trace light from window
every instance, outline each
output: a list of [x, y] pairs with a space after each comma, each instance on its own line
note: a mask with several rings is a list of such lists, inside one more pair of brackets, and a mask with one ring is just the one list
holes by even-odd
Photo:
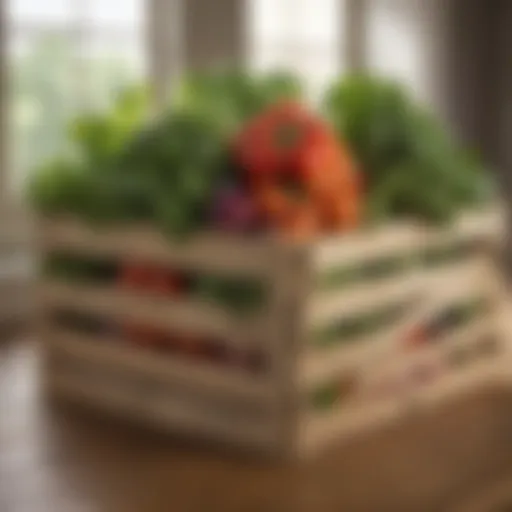
[[72, 3], [67, 0], [45, 0], [41, 1], [35, 0], [11, 0], [8, 4], [9, 17], [12, 23], [16, 24], [28, 24], [32, 23], [39, 24], [60, 24], [65, 25], [71, 22], [73, 15]]
[[367, 59], [369, 68], [372, 72], [395, 79], [407, 85], [413, 94], [423, 101], [429, 101], [429, 86], [427, 50], [430, 38], [425, 38], [425, 19], [419, 7], [420, 2], [391, 2], [387, 0], [379, 0], [372, 2], [369, 12], [368, 27], [367, 31], [368, 37], [367, 45], [368, 51]]
[[12, 116], [11, 132], [13, 151], [11, 163], [12, 176], [17, 187], [29, 170], [47, 157], [60, 151], [65, 145], [67, 124], [70, 117], [85, 108], [101, 108], [107, 106], [119, 88], [140, 80], [144, 77], [144, 0], [11, 0], [8, 4], [8, 19], [10, 31], [10, 46], [12, 93]]
[[343, 0], [250, 0], [248, 13], [249, 62], [255, 70], [264, 70], [282, 68], [294, 71], [303, 79], [313, 95], [321, 91], [328, 81], [343, 68], [343, 54], [340, 34], [343, 23]]

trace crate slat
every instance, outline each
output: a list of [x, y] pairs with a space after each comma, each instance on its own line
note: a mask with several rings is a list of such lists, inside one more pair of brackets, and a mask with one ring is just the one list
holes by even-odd
[[394, 353], [403, 336], [425, 316], [427, 310], [423, 307], [413, 311], [399, 323], [377, 333], [373, 333], [351, 344], [341, 344], [337, 347], [327, 347], [323, 350], [312, 347], [305, 349], [301, 355], [300, 364], [298, 370], [298, 381], [302, 390], [308, 390], [322, 382], [330, 379], [348, 370], [352, 370], [358, 366], [369, 364], [373, 361]]
[[435, 290], [437, 300], [443, 300], [447, 297], [463, 294], [471, 293], [480, 287], [486, 263], [483, 259], [478, 257], [468, 262], [453, 264], [437, 269], [412, 273], [386, 280], [377, 284], [366, 284], [352, 289], [335, 292], [313, 294], [307, 313], [307, 324], [312, 328], [321, 326], [342, 316], [355, 314], [370, 310], [381, 305], [403, 300], [407, 300], [416, 295], [428, 296], [431, 290]]
[[303, 426], [303, 430], [301, 450], [307, 454], [321, 450], [325, 446], [342, 440], [350, 436], [384, 426], [400, 418], [405, 417], [408, 413], [417, 411], [420, 406], [433, 406], [449, 401], [487, 385], [491, 385], [497, 381], [496, 360], [485, 361], [450, 374], [438, 381], [414, 392], [410, 398], [405, 395], [369, 404], [354, 403], [353, 405], [348, 404], [323, 415], [311, 415]]
[[[379, 365], [367, 368], [366, 375], [362, 375], [363, 389], [370, 389], [383, 380], [394, 379], [407, 382], [413, 377], [415, 369], [421, 368], [425, 365], [432, 365], [444, 373], [448, 370], [450, 374], [458, 370], [450, 367], [449, 357], [451, 352], [458, 349], [466, 348], [470, 350], [476, 342], [484, 336], [492, 336], [494, 324], [489, 317], [482, 319], [477, 319], [466, 326], [462, 327], [434, 342], [408, 351], [397, 352], [394, 358], [387, 361], [381, 361]], [[408, 393], [414, 393], [414, 386], [411, 382]]]
[[503, 213], [499, 208], [482, 212], [462, 214], [459, 219], [447, 228], [441, 229], [411, 222], [401, 222], [372, 230], [364, 231], [319, 242], [314, 249], [313, 265], [315, 269], [324, 270], [344, 264], [356, 261], [363, 261], [370, 256], [378, 255], [380, 257], [392, 256], [414, 251], [437, 244], [451, 242], [455, 243], [476, 237], [494, 243], [500, 243], [505, 237], [505, 226]]
[[486, 335], [492, 336], [495, 331], [495, 326], [493, 321], [487, 317], [482, 319], [476, 319], [468, 325], [460, 328], [436, 341], [419, 349], [413, 354], [405, 355], [394, 363], [398, 366], [402, 366], [415, 360], [423, 360], [426, 358], [432, 358], [437, 357], [446, 358], [449, 352], [455, 349], [466, 347]]
[[414, 405], [420, 403], [423, 405], [438, 405], [444, 402], [456, 398], [462, 394], [466, 394], [483, 386], [492, 385], [499, 382], [499, 365], [500, 361], [499, 357], [495, 357], [482, 361], [450, 373], [438, 381], [414, 392]]
[[73, 309], [83, 313], [96, 314], [111, 320], [140, 323], [174, 331], [220, 337], [225, 342], [235, 346], [256, 346], [264, 343], [262, 325], [258, 319], [251, 321], [238, 318], [208, 304], [180, 299], [176, 300], [147, 296], [134, 295], [108, 287], [72, 284], [48, 280], [40, 283], [38, 293], [41, 302], [47, 308]]
[[305, 456], [316, 453], [326, 446], [345, 441], [356, 434], [360, 434], [373, 429], [382, 427], [395, 421], [401, 417], [405, 411], [404, 405], [400, 399], [390, 399], [374, 404], [356, 403], [342, 407], [322, 416], [310, 414], [303, 422], [301, 428], [302, 432], [299, 453]]
[[99, 257], [114, 257], [124, 259], [145, 261], [157, 264], [167, 264], [187, 269], [216, 272], [225, 272], [231, 275], [241, 275], [263, 277], [271, 275], [276, 254], [281, 246], [269, 238], [250, 239], [214, 234], [197, 235], [181, 243], [174, 243], [153, 229], [144, 226], [136, 227], [128, 227], [95, 228], [71, 219], [62, 218], [42, 220], [39, 227], [39, 245], [44, 251], [57, 250], [66, 250]]
[[129, 346], [107, 337], [89, 336], [58, 328], [51, 328], [46, 331], [44, 335], [48, 345], [52, 352], [62, 354], [97, 365], [105, 365], [132, 371], [134, 375], [151, 376], [162, 381], [204, 390], [212, 394], [225, 394], [269, 404], [272, 396], [272, 390], [265, 375], [259, 376], [252, 376], [240, 369], [226, 368], [198, 361], [190, 362], [178, 358], [170, 354], [163, 355], [148, 353], [139, 348]]
[[210, 438], [223, 440], [232, 444], [240, 444], [245, 447], [252, 446], [267, 450], [272, 448], [277, 449], [275, 427], [252, 421], [235, 421], [231, 418], [218, 418], [204, 412], [199, 408], [188, 407], [182, 402], [175, 403], [171, 402], [153, 401], [148, 398], [138, 399], [113, 388], [98, 386], [88, 380], [83, 380], [78, 376], [63, 373], [50, 376], [48, 384], [51, 390], [67, 398], [85, 405], [102, 408], [105, 412], [118, 414], [124, 418], [130, 418], [136, 422], [148, 423], [162, 428], [166, 430], [194, 433]]

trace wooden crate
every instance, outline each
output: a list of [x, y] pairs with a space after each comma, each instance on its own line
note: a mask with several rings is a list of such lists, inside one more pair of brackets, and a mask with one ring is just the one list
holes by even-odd
[[[496, 362], [506, 348], [500, 325], [501, 298], [494, 253], [502, 238], [503, 226], [499, 212], [466, 214], [450, 227], [439, 229], [405, 223], [306, 244], [267, 239], [240, 239], [208, 234], [177, 245], [148, 228], [95, 229], [69, 219], [52, 219], [41, 222], [40, 241], [43, 252], [66, 251], [99, 257], [136, 260], [207, 273], [225, 273], [253, 278], [264, 283], [267, 291], [265, 306], [248, 315], [236, 314], [215, 304], [186, 298], [181, 300], [129, 293], [112, 286], [81, 284], [43, 278], [38, 289], [41, 332], [48, 354], [46, 372], [49, 388], [59, 394], [137, 420], [281, 455], [305, 455], [363, 429], [399, 418], [411, 409], [432, 404], [497, 377]], [[267, 364], [256, 373], [236, 364], [225, 365], [202, 359], [188, 360], [180, 356], [153, 352], [103, 335], [89, 335], [49, 321], [60, 307], [121, 321], [131, 320], [162, 328], [218, 337], [227, 347], [259, 350]], [[451, 325], [425, 341], [425, 325], [434, 320], [452, 318]]]

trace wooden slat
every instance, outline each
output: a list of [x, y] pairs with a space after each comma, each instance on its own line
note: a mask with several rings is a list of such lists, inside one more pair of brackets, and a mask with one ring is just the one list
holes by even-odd
[[455, 371], [450, 366], [448, 359], [449, 353], [455, 349], [467, 346], [470, 350], [478, 340], [487, 335], [493, 335], [492, 322], [487, 318], [476, 320], [469, 325], [459, 329], [434, 343], [408, 351], [397, 351], [391, 359], [380, 361], [379, 365], [369, 366], [361, 378], [361, 391], [362, 395], [372, 394], [372, 389], [376, 389], [384, 382], [397, 382], [403, 388], [408, 396], [414, 396], [417, 390], [430, 385], [426, 383], [414, 383], [417, 368], [432, 368], [444, 374]]
[[470, 393], [486, 385], [495, 385], [499, 379], [496, 369], [496, 359], [477, 364], [452, 374], [414, 394], [412, 400], [403, 395], [370, 404], [357, 403], [336, 409], [327, 414], [321, 415], [310, 414], [303, 422], [302, 431], [301, 451], [307, 454], [317, 451], [325, 446], [362, 432], [382, 427], [401, 418], [410, 413], [420, 411], [426, 406], [439, 404], [456, 398], [461, 395]]
[[476, 318], [468, 324], [453, 331], [432, 342], [408, 351], [405, 350], [395, 353], [395, 357], [385, 365], [381, 364], [380, 369], [383, 372], [400, 372], [415, 364], [436, 359], [445, 360], [448, 355], [452, 350], [466, 346], [470, 346], [478, 340], [487, 335], [492, 335], [494, 331], [494, 325], [490, 318], [487, 316], [483, 318]]
[[[132, 258], [170, 264], [195, 269], [218, 271], [236, 274], [270, 275], [276, 258], [276, 252], [289, 247], [288, 243], [267, 236], [244, 238], [213, 233], [198, 235], [182, 243], [174, 243], [153, 229], [143, 226], [126, 228], [119, 226], [108, 228], [95, 228], [69, 218], [44, 219], [39, 223], [38, 240], [42, 250], [67, 249], [94, 255]], [[313, 269], [322, 269], [365, 258], [370, 254], [389, 255], [443, 241], [455, 241], [477, 236], [490, 240], [498, 239], [503, 236], [504, 228], [503, 215], [499, 210], [463, 215], [451, 228], [442, 230], [408, 222], [394, 224], [375, 230], [370, 230], [320, 240], [307, 244], [295, 244], [295, 251], [303, 245], [304, 250], [314, 248]]]
[[230, 275], [241, 275], [267, 276], [271, 274], [276, 253], [281, 245], [268, 238], [253, 238], [249, 239], [218, 234], [208, 234], [198, 235], [181, 243], [175, 243], [149, 227], [130, 227], [94, 228], [70, 219], [48, 219], [41, 221], [39, 229], [39, 245], [43, 251], [56, 250], [68, 250], [101, 257], [125, 258], [178, 266], [186, 269], [217, 272], [226, 272]]
[[[458, 348], [466, 347], [470, 347], [481, 338], [485, 336], [491, 336], [495, 333], [494, 324], [488, 317], [481, 319], [476, 319], [468, 325], [460, 328], [436, 341], [434, 344], [427, 346], [417, 352], [416, 357], [419, 359], [433, 357], [439, 357], [445, 360], [451, 351]], [[405, 357], [402, 362], [406, 363]]]
[[189, 362], [172, 355], [159, 355], [123, 344], [116, 340], [106, 337], [92, 336], [75, 333], [65, 329], [51, 328], [45, 331], [44, 337], [51, 352], [64, 355], [71, 358], [85, 361], [93, 365], [110, 366], [132, 372], [135, 378], [139, 376], [150, 376], [156, 379], [176, 385], [183, 385], [201, 390], [208, 394], [224, 394], [269, 404], [273, 393], [265, 376], [255, 376], [236, 368], [217, 366], [199, 361]]
[[301, 389], [308, 390], [321, 383], [340, 375], [344, 372], [369, 364], [373, 361], [395, 353], [398, 345], [409, 330], [417, 325], [420, 320], [425, 317], [425, 308], [419, 308], [395, 325], [380, 332], [374, 333], [354, 343], [320, 349], [313, 347], [306, 348], [302, 355], [299, 367], [299, 382]]
[[510, 285], [504, 277], [503, 272], [496, 266], [490, 266], [487, 273], [485, 281], [490, 293], [494, 300], [491, 317], [493, 321], [497, 338], [502, 342], [504, 351], [500, 362], [501, 372], [501, 383], [508, 387], [512, 381], [512, 296], [510, 292]]
[[418, 234], [416, 229], [409, 223], [398, 223], [393, 225], [378, 229], [359, 232], [342, 237], [329, 239], [319, 242], [316, 246], [313, 259], [313, 268], [318, 271], [323, 271], [364, 260], [377, 255], [384, 257], [402, 253], [415, 248]]
[[[374, 428], [399, 417], [408, 410], [416, 410], [421, 406], [431, 405], [456, 397], [460, 394], [469, 392], [483, 385], [496, 383], [500, 381], [499, 354], [459, 369], [453, 371], [434, 383], [411, 390], [406, 388], [394, 398], [390, 398], [363, 405], [356, 396], [353, 403], [332, 411], [326, 415], [310, 414], [303, 429], [303, 442], [306, 452], [313, 451], [330, 442], [362, 430]], [[424, 360], [429, 357], [440, 356], [457, 346], [475, 343], [481, 335], [492, 332], [493, 323], [491, 318], [476, 321], [465, 328], [459, 330], [435, 345], [413, 354], [411, 358]], [[304, 374], [307, 383], [318, 382], [328, 375], [333, 376], [340, 373], [348, 362], [340, 356], [329, 368], [324, 360], [324, 366], [310, 367], [310, 375]], [[405, 369], [412, 362], [405, 357], [391, 362], [395, 370]], [[380, 374], [391, 373], [385, 369]], [[377, 381], [380, 375], [376, 374]]]
[[218, 337], [233, 345], [244, 346], [264, 343], [261, 321], [240, 318], [207, 304], [179, 299], [177, 300], [132, 295], [112, 288], [63, 283], [54, 281], [43, 281], [38, 288], [38, 302], [44, 309], [66, 308], [97, 315], [117, 321], [133, 321], [169, 330]]
[[268, 327], [269, 351], [271, 355], [271, 369], [274, 386], [275, 399], [279, 406], [280, 413], [279, 418], [281, 438], [280, 446], [284, 455], [288, 458], [296, 458], [299, 441], [299, 418], [301, 414], [302, 398], [297, 382], [297, 365], [298, 359], [303, 350], [305, 330], [303, 324], [305, 316], [304, 307], [307, 302], [311, 285], [311, 246], [300, 242], [285, 243], [281, 251], [280, 258], [274, 261], [274, 273], [272, 281], [272, 291], [270, 295], [267, 322]]
[[397, 223], [373, 230], [363, 231], [342, 237], [328, 239], [318, 243], [315, 250], [313, 261], [314, 268], [318, 270], [324, 270], [344, 264], [367, 260], [369, 256], [373, 257], [377, 255], [381, 257], [392, 256], [414, 251], [436, 244], [461, 241], [475, 237], [491, 241], [499, 241], [504, 237], [505, 229], [503, 212], [498, 209], [482, 212], [468, 213], [463, 215], [448, 228], [443, 229], [410, 222]]
[[310, 413], [307, 417], [302, 419], [301, 432], [300, 453], [307, 456], [317, 452], [326, 446], [347, 440], [354, 436], [376, 428], [380, 428], [399, 419], [405, 411], [402, 401], [398, 399], [392, 399], [374, 404], [368, 404], [356, 403], [342, 407], [324, 415], [315, 415]]
[[454, 295], [458, 296], [473, 292], [481, 287], [481, 279], [486, 263], [480, 258], [475, 258], [467, 262], [453, 264], [442, 268], [421, 272], [415, 272], [404, 276], [387, 279], [378, 284], [370, 283], [348, 290], [325, 293], [317, 293], [313, 295], [307, 314], [307, 325], [311, 328], [320, 327], [331, 321], [341, 317], [369, 311], [377, 307], [403, 300], [407, 300], [416, 294], [425, 295], [432, 289], [436, 290], [436, 299], [441, 300]]
[[263, 449], [276, 448], [276, 430], [273, 422], [262, 422], [246, 421], [242, 419], [233, 422], [233, 418], [222, 418], [204, 411], [200, 408], [189, 406], [182, 401], [177, 402], [157, 400], [153, 400], [148, 396], [142, 398], [126, 392], [121, 387], [115, 388], [84, 380], [81, 376], [65, 373], [49, 376], [48, 386], [53, 392], [84, 405], [102, 410], [110, 414], [117, 414], [137, 422], [144, 422], [167, 430], [188, 434], [198, 434], [210, 438], [249, 447], [255, 447]]
[[436, 405], [446, 401], [451, 400], [486, 385], [495, 385], [500, 381], [499, 368], [500, 358], [497, 356], [479, 362], [457, 370], [450, 373], [438, 381], [431, 384], [415, 392], [414, 397], [414, 405], [420, 404], [424, 406], [431, 405]]
[[[448, 270], [440, 275], [429, 274], [433, 279], [426, 281], [426, 299], [396, 324], [379, 332], [371, 334], [352, 344], [341, 343], [337, 346], [320, 349], [313, 346], [306, 347], [302, 355], [299, 370], [299, 380], [301, 387], [307, 389], [346, 370], [370, 363], [374, 360], [380, 360], [387, 355], [398, 354], [398, 346], [402, 341], [409, 330], [456, 301], [466, 300], [476, 293], [481, 293], [482, 284], [481, 279], [468, 279], [466, 272], [472, 270], [474, 264], [461, 270], [457, 278], [457, 266], [454, 271]], [[468, 330], [477, 328], [473, 323], [468, 328], [452, 335], [446, 340], [439, 340], [439, 346], [445, 346], [452, 345], [456, 339], [466, 339], [469, 334]], [[480, 263], [476, 263], [477, 277], [482, 278], [486, 274], [480, 274]], [[482, 321], [490, 332], [491, 320]], [[448, 278], [452, 285], [447, 286]], [[387, 301], [389, 295], [383, 294]], [[397, 364], [401, 364], [399, 360], [395, 360]]]
[[[438, 312], [442, 310], [454, 301], [453, 295], [459, 295], [463, 300], [469, 297], [464, 288], [455, 287], [447, 288], [453, 297], [444, 296], [427, 305], [413, 312], [397, 325], [387, 329], [381, 333], [373, 334], [352, 345], [343, 345], [331, 349], [321, 350], [310, 348], [303, 354], [299, 371], [299, 381], [302, 388], [306, 390], [339, 375], [344, 371], [366, 366], [372, 367], [371, 362], [379, 360], [380, 370], [388, 370], [393, 367], [399, 368], [409, 364], [416, 359], [422, 359], [451, 350], [457, 347], [473, 341], [487, 333], [491, 334], [496, 331], [495, 320], [488, 315], [484, 318], [477, 318], [466, 325], [449, 333], [433, 343], [409, 352], [400, 348], [406, 333], [422, 321], [430, 318]], [[390, 365], [381, 366], [386, 357], [390, 360]]]
[[507, 224], [506, 221], [507, 209], [503, 204], [494, 208], [479, 212], [478, 211], [466, 213], [460, 216], [459, 220], [455, 224], [451, 231], [458, 237], [468, 237], [481, 236], [488, 240], [502, 241], [506, 235]]

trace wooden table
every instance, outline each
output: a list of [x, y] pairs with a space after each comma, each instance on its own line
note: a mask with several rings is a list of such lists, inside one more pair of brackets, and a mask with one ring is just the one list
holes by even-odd
[[[406, 422], [333, 449], [324, 456], [301, 465], [276, 465], [175, 438], [157, 435], [127, 427], [116, 421], [101, 420], [76, 409], [49, 403], [41, 396], [38, 377], [38, 352], [36, 343], [9, 343], [0, 347], [0, 511], [5, 512], [217, 512], [261, 511], [280, 512], [374, 512], [458, 512], [471, 497], [499, 483], [501, 476], [512, 470], [512, 394], [495, 391], [484, 391], [421, 417], [410, 418]], [[491, 512], [484, 508], [474, 512]]]

